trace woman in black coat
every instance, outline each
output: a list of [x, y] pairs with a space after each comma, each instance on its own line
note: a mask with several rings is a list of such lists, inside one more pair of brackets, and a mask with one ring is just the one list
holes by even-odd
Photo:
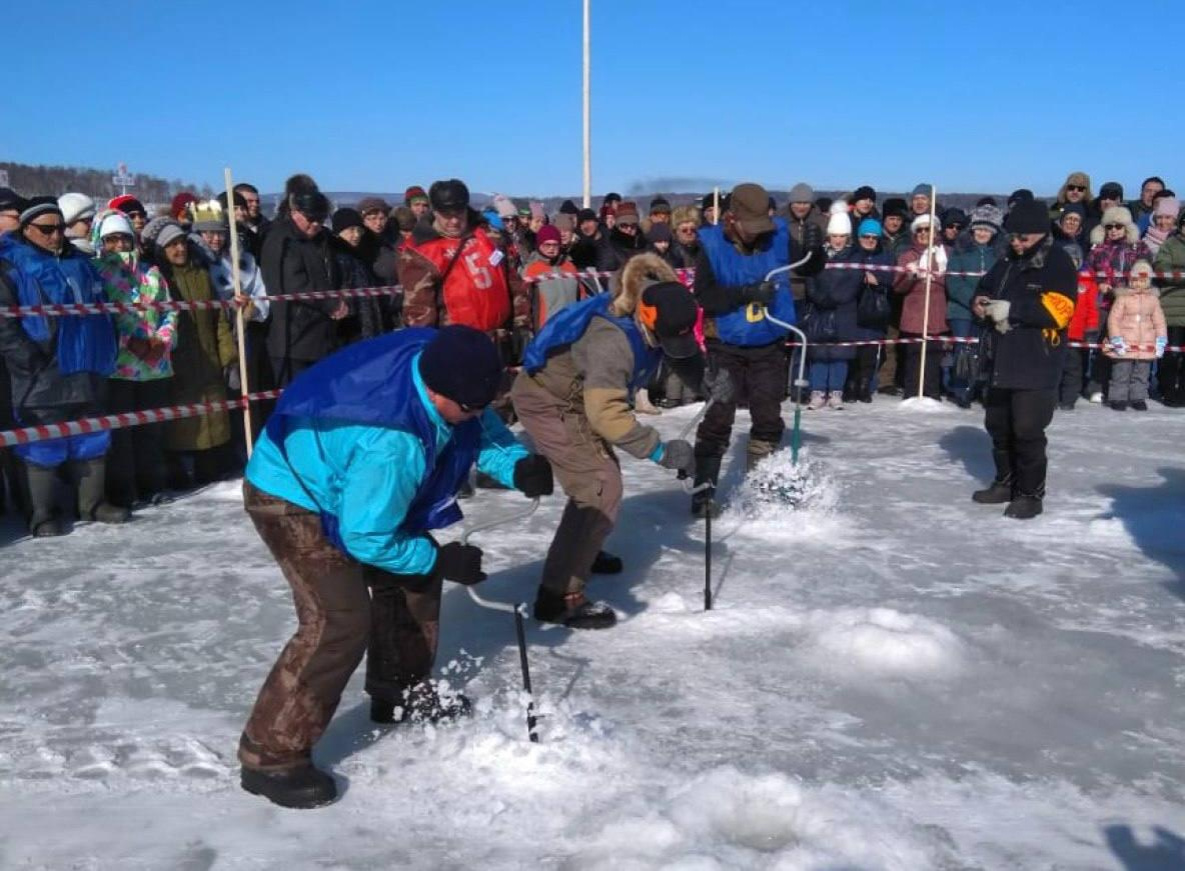
[[[893, 298], [891, 292], [893, 272], [870, 268], [861, 273], [862, 279], [857, 306], [857, 328], [852, 338], [859, 341], [880, 341], [885, 339], [887, 327], [891, 320]], [[845, 390], [845, 401], [871, 402], [879, 361], [883, 358], [882, 345], [860, 345], [855, 350], [855, 361], [850, 365]], [[894, 266], [895, 258], [882, 246], [882, 226], [876, 218], [864, 218], [857, 229], [857, 243], [851, 250], [853, 260], [869, 267]]]
[[[810, 343], [808, 347], [809, 380], [812, 390], [808, 409], [827, 407], [838, 409], [843, 407], [842, 395], [849, 363], [856, 355], [856, 348], [821, 344], [854, 340], [857, 329], [857, 302], [864, 275], [863, 271], [854, 269], [825, 269], [807, 283], [804, 329]], [[855, 259], [851, 241], [851, 226], [848, 214], [836, 214], [829, 223], [826, 250], [829, 263], [848, 263]]]

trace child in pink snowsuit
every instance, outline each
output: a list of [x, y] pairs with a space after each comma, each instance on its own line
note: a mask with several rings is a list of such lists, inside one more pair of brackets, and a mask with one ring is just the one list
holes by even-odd
[[1127, 285], [1114, 287], [1115, 300], [1107, 320], [1109, 342], [1104, 351], [1113, 361], [1108, 399], [1112, 409], [1120, 411], [1129, 408], [1141, 411], [1147, 410], [1146, 403], [1152, 360], [1162, 358], [1167, 346], [1167, 332], [1165, 316], [1159, 301], [1159, 289], [1152, 286], [1152, 266], [1142, 258], [1133, 265]]

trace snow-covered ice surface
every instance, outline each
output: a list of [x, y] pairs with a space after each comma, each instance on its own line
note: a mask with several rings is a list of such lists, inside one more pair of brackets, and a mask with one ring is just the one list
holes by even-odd
[[[439, 669], [477, 701], [473, 719], [452, 727], [373, 727], [357, 676], [316, 755], [336, 773], [345, 795], [320, 811], [285, 811], [238, 789], [235, 753], [239, 730], [264, 676], [295, 623], [288, 590], [242, 510], [238, 484], [223, 484], [141, 515], [127, 528], [80, 527], [65, 540], [24, 541], [10, 524], [0, 534], [0, 867], [57, 869], [472, 868], [650, 869], [1185, 869], [1185, 418], [1157, 406], [1144, 416], [1081, 405], [1052, 424], [1048, 513], [1031, 523], [1013, 522], [967, 498], [992, 472], [979, 413], [878, 400], [874, 405], [804, 414], [808, 500], [800, 510], [755, 503], [742, 478], [744, 415], [721, 489], [732, 505], [714, 525], [716, 610], [702, 612], [703, 524], [690, 521], [686, 497], [667, 471], [626, 458], [627, 495], [611, 548], [626, 559], [625, 575], [591, 582], [623, 618], [612, 632], [579, 633], [529, 626], [542, 744], [527, 743], [512, 622], [509, 615], [477, 609], [459, 587], [447, 591]], [[479, 535], [493, 569], [485, 596], [529, 600], [563, 501], [553, 496], [528, 522]], [[522, 506], [517, 494], [481, 492], [465, 509], [481, 519]], [[672, 436], [695, 411], [688, 407], [655, 419]]]

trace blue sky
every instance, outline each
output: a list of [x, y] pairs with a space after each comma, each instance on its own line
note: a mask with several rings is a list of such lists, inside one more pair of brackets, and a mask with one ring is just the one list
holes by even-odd
[[[681, 189], [703, 189], [712, 181], [754, 180], [781, 189], [803, 179], [820, 188], [906, 189], [925, 179], [941, 190], [1006, 192], [1022, 185], [1050, 195], [1073, 168], [1088, 171], [1094, 184], [1118, 179], [1131, 194], [1144, 176], [1156, 173], [1177, 186], [1184, 121], [1181, 62], [1172, 46], [1185, 22], [1182, 3], [1014, 2], [796, 2], [593, 0], [593, 191], [653, 189], [652, 180], [684, 178]], [[16, 4], [6, 12], [8, 86], [0, 93], [0, 160], [107, 167], [126, 160], [131, 170], [219, 185], [224, 164], [265, 191], [276, 191], [291, 172], [308, 171], [328, 190], [391, 191], [455, 174], [477, 189], [525, 195], [577, 193], [581, 187], [581, 5], [579, 0], [523, 0], [519, 3], [261, 0], [204, 3]]]

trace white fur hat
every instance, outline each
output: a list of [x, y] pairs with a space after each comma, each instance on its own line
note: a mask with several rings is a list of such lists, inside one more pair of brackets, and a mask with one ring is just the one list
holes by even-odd
[[58, 204], [63, 216], [63, 221], [67, 227], [81, 220], [94, 219], [96, 212], [96, 205], [93, 199], [82, 193], [71, 192], [64, 194], [58, 198]]
[[100, 225], [98, 235], [99, 240], [114, 234], [134, 235], [133, 229], [129, 219], [122, 213], [117, 211], [108, 213]]
[[852, 231], [851, 219], [848, 212], [845, 210], [841, 212], [833, 212], [830, 216], [828, 221], [827, 230], [827, 235], [851, 235]]
[[910, 230], [911, 234], [915, 233], [921, 228], [931, 226], [931, 216], [928, 214], [921, 214], [914, 218], [910, 225]]

